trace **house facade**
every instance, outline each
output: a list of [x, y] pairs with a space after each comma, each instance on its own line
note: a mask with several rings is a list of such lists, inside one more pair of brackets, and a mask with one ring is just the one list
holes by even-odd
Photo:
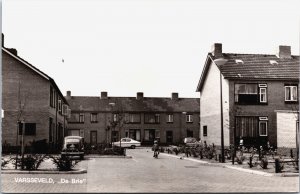
[[154, 97], [156, 98], [144, 97], [143, 92], [138, 92], [136, 97], [109, 97], [106, 92], [101, 92], [101, 95], [92, 97], [84, 96], [71, 96], [71, 92], [68, 90], [66, 98], [71, 108], [71, 117], [68, 121], [68, 135], [79, 135], [83, 137], [87, 143], [93, 144], [114, 142], [124, 137], [129, 137], [139, 141], [143, 144], [153, 144], [154, 139], [158, 139], [163, 144], [173, 144], [180, 143], [184, 137], [194, 137], [199, 138], [199, 98], [179, 98], [177, 93], [172, 93], [171, 98], [166, 98]]
[[200, 138], [210, 143], [221, 144], [221, 129], [223, 128], [224, 145], [237, 144], [242, 137], [244, 144], [249, 146], [266, 145], [268, 141], [271, 146], [292, 148], [296, 148], [296, 135], [298, 128], [299, 102], [298, 98], [299, 76], [299, 56], [292, 56], [290, 46], [279, 46], [279, 51], [277, 55], [254, 54], [244, 54], [222, 53], [222, 44], [217, 43], [213, 45], [213, 51], [208, 54], [197, 89], [200, 94]]
[[21, 146], [21, 138], [24, 127], [24, 141], [25, 145], [30, 145], [31, 142], [43, 140], [55, 147], [61, 145], [67, 128], [67, 120], [63, 113], [67, 111], [68, 103], [64, 97], [53, 79], [17, 55], [17, 49], [5, 48], [2, 43], [2, 108], [5, 116], [2, 119], [2, 143], [6, 145], [15, 146]]

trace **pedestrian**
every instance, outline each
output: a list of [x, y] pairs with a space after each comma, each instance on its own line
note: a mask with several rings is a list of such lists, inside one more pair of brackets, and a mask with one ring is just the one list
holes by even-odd
[[240, 149], [242, 149], [244, 145], [243, 139], [241, 135], [240, 137], [240, 139], [239, 143]]

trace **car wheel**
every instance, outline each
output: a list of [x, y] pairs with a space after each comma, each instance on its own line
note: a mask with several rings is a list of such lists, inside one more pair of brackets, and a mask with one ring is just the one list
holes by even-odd
[[136, 146], [135, 145], [131, 145], [131, 148], [134, 149], [135, 149]]

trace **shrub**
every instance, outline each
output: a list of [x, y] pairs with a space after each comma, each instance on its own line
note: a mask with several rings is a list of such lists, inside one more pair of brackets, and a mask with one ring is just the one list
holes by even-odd
[[265, 157], [261, 159], [261, 161], [260, 165], [263, 169], [267, 169], [268, 165], [268, 161], [267, 157]]
[[33, 155], [30, 154], [26, 155], [22, 160], [22, 158], [18, 160], [17, 165], [17, 166], [21, 167], [22, 171], [23, 169], [28, 170], [37, 170], [42, 162], [44, 161], [47, 156], [48, 155], [41, 155], [37, 154]]
[[52, 156], [49, 158], [51, 158], [53, 162], [56, 166], [59, 171], [68, 171], [72, 170], [75, 166], [76, 164], [80, 162], [80, 160], [72, 160], [71, 157], [66, 156], [62, 157], [61, 156], [57, 157]]
[[12, 159], [13, 158], [5, 159], [3, 156], [1, 159], [1, 169], [7, 168], [6, 167], [10, 162]]
[[235, 156], [235, 161], [239, 164], [243, 164], [244, 159], [245, 161], [245, 156], [243, 156], [243, 152], [242, 151], [238, 151], [236, 157]]

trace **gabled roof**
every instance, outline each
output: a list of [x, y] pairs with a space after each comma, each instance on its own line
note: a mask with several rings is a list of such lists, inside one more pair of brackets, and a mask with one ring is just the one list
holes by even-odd
[[3, 51], [13, 58], [25, 65], [26, 67], [30, 69], [43, 78], [49, 81], [53, 86], [59, 93], [65, 103], [68, 104], [68, 103], [64, 97], [60, 90], [53, 79], [45, 73], [40, 70], [22, 58], [16, 55], [11, 52], [10, 52], [8, 48], [2, 47], [2, 51]]
[[[299, 56], [291, 56], [291, 58], [279, 58], [275, 55], [257, 54], [241, 54], [227, 53], [223, 53], [223, 59], [227, 61], [221, 65], [217, 65], [225, 79], [246, 80], [286, 80], [297, 81], [299, 80], [300, 70]], [[216, 59], [211, 53], [209, 53], [203, 69], [202, 74], [197, 87], [197, 91], [201, 91], [206, 78], [207, 72], [212, 61]], [[243, 64], [235, 62], [237, 60], [242, 60]], [[276, 61], [275, 64], [270, 63], [270, 61]]]
[[[178, 98], [177, 100], [173, 100], [170, 98], [148, 97], [142, 97], [144, 98], [139, 100], [134, 97], [109, 97], [106, 99], [102, 99], [99, 97], [75, 96], [71, 96], [68, 100], [70, 107], [72, 111], [105, 112], [117, 111], [130, 112], [184, 112], [199, 113], [200, 102], [200, 98]], [[109, 103], [115, 103], [115, 106], [110, 106]]]

